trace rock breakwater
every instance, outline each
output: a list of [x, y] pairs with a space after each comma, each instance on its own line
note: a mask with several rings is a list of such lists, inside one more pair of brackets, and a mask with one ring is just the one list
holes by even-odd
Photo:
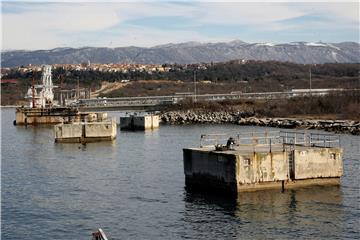
[[229, 123], [241, 125], [249, 125], [262, 126], [293, 129], [295, 128], [306, 129], [315, 129], [329, 131], [339, 133], [349, 133], [355, 135], [360, 135], [360, 121], [344, 120], [331, 120], [286, 118], [264, 118], [254, 117], [252, 112], [229, 112], [225, 111], [219, 112], [193, 111], [171, 111], [162, 113], [160, 117], [162, 122], [172, 124], [181, 124], [204, 123], [213, 123], [217, 124], [222, 123]]

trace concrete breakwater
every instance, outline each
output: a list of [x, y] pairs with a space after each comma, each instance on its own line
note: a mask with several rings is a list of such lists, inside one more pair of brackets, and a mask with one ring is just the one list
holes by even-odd
[[157, 115], [147, 115], [143, 116], [129, 115], [131, 116], [120, 117], [120, 128], [126, 130], [143, 130], [154, 129], [159, 127], [159, 116]]
[[282, 131], [277, 134], [259, 133], [255, 136], [250, 132], [238, 133], [236, 139], [229, 138], [226, 145], [219, 144], [220, 137], [224, 141], [224, 134], [202, 134], [200, 140], [200, 147], [183, 149], [184, 169], [186, 186], [191, 189], [223, 191], [233, 193], [271, 188], [277, 188], [281, 189], [297, 187], [308, 185], [317, 185], [340, 184], [340, 178], [343, 174], [342, 150], [339, 146], [341, 138], [332, 134], [312, 133], [287, 131]]
[[224, 111], [218, 112], [196, 111], [192, 111], [171, 111], [162, 113], [160, 117], [162, 122], [166, 123], [175, 124], [205, 123], [231, 123], [241, 125], [249, 125], [273, 127], [293, 129], [293, 128], [306, 129], [315, 129], [341, 133], [349, 133], [355, 135], [360, 135], [360, 121], [344, 120], [331, 120], [309, 119], [285, 118], [264, 118], [254, 117], [252, 112], [232, 112]]
[[103, 141], [110, 141], [115, 139], [117, 134], [117, 127], [115, 119], [110, 120], [112, 121], [90, 122], [81, 122], [65, 124], [61, 124], [55, 125], [54, 129], [55, 133], [55, 142], [74, 143], [81, 143]]

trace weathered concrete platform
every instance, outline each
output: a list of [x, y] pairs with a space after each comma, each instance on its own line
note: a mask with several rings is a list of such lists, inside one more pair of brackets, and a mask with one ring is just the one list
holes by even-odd
[[131, 116], [120, 117], [120, 128], [126, 130], [146, 130], [159, 128], [159, 116], [157, 115], [147, 115], [143, 116], [129, 115]]
[[54, 129], [55, 133], [55, 142], [74, 143], [82, 143], [102, 141], [110, 141], [115, 139], [117, 134], [117, 128], [116, 121], [113, 119], [112, 121], [94, 122], [85, 122], [65, 124], [61, 124], [55, 125]]
[[54, 124], [74, 122], [89, 121], [101, 121], [107, 119], [107, 113], [79, 112], [78, 108], [68, 107], [63, 107], [41, 108], [35, 108], [21, 107], [16, 109], [16, 119], [14, 123], [17, 125], [27, 125], [50, 124]]
[[340, 184], [340, 178], [343, 173], [342, 150], [340, 147], [328, 146], [324, 146], [325, 140], [313, 141], [301, 143], [283, 139], [279, 136], [278, 138], [269, 137], [255, 138], [251, 140], [252, 144], [235, 144], [231, 149], [221, 148], [209, 145], [198, 148], [193, 148], [183, 149], [184, 168], [186, 184], [187, 187], [198, 188], [212, 190], [216, 189], [234, 193], [244, 191], [249, 191], [270, 188], [289, 188], [315, 184]]

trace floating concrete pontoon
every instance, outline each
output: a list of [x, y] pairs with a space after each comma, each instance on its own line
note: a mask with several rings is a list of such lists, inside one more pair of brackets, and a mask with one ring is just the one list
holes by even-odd
[[159, 127], [159, 116], [157, 115], [147, 115], [143, 116], [131, 115], [130, 116], [120, 117], [120, 127], [121, 129], [132, 130], [143, 130], [154, 129]]
[[50, 124], [54, 124], [74, 122], [89, 121], [101, 121], [107, 118], [107, 113], [99, 112], [100, 113], [84, 112], [79, 112], [77, 108], [67, 107], [38, 108], [20, 107], [16, 109], [16, 119], [14, 124], [19, 125], [29, 125]]
[[[84, 119], [97, 117], [101, 119], [103, 115], [92, 113], [83, 113], [79, 112], [78, 108], [70, 107], [62, 107], [56, 106], [54, 99], [54, 94], [53, 90], [58, 86], [54, 86], [52, 81], [51, 66], [46, 64], [43, 68], [41, 79], [42, 83], [41, 85], [35, 85], [35, 77], [33, 74], [33, 80], [31, 88], [29, 88], [25, 98], [29, 100], [29, 106], [16, 108], [16, 115], [14, 123], [16, 125], [26, 125], [49, 124], [55, 124], [71, 122], [79, 122], [84, 121]], [[39, 91], [37, 90], [42, 89]]]
[[115, 119], [110, 120], [112, 121], [92, 122], [85, 122], [65, 124], [59, 124], [54, 126], [55, 134], [55, 142], [80, 143], [92, 142], [103, 141], [110, 141], [115, 139], [117, 134], [117, 127]]
[[[195, 148], [183, 149], [184, 170], [186, 179], [186, 186], [190, 188], [196, 188], [213, 190], [215, 189], [233, 193], [245, 191], [269, 188], [277, 188], [282, 189], [305, 185], [320, 184], [340, 184], [340, 178], [343, 174], [342, 150], [339, 145], [339, 140], [338, 136], [327, 134], [323, 134], [291, 132], [281, 132], [276, 134], [272, 133], [258, 134], [239, 134], [236, 139], [229, 139], [227, 145], [220, 145], [216, 143], [220, 139], [224, 140], [225, 135], [201, 135], [201, 141], [200, 148]], [[210, 141], [215, 141], [215, 143], [210, 145], [203, 145], [204, 141]]]
[[16, 109], [16, 118], [14, 123], [17, 125], [26, 125], [49, 124], [55, 124], [72, 121], [80, 121], [81, 116], [79, 112], [76, 108], [65, 107], [49, 108], [37, 108], [21, 107]]

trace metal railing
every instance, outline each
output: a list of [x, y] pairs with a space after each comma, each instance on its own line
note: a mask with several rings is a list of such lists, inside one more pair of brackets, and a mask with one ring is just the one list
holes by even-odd
[[262, 132], [243, 132], [236, 134], [233, 133], [229, 134], [202, 134], [200, 138], [200, 148], [213, 148], [220, 145], [224, 145], [231, 138], [235, 139], [234, 149], [251, 149], [255, 151], [260, 148], [263, 149], [267, 149], [270, 151], [275, 147], [280, 147], [284, 150], [294, 149], [299, 146], [306, 147], [318, 147], [325, 148], [340, 147], [340, 137], [334, 134], [316, 133], [312, 133], [301, 131], [266, 131]]
[[[187, 98], [193, 98], [194, 100], [195, 95], [191, 94], [187, 94], [183, 95], [173, 94], [175, 95], [159, 96], [133, 97], [105, 98], [79, 99], [75, 104], [76, 106], [83, 107], [106, 106], [150, 106], [170, 104], [174, 104], [178, 102]], [[206, 94], [196, 95], [196, 99], [199, 101], [216, 101], [227, 100], [250, 99], [283, 99], [301, 96], [317, 95], [322, 96], [333, 93], [341, 93], [351, 91], [360, 91], [359, 89], [334, 89], [332, 90], [312, 91], [306, 90], [278, 92], [268, 92], [246, 93], [215, 94]]]
[[340, 136], [334, 134], [318, 133], [314, 133], [294, 131], [280, 131], [280, 136], [282, 139], [283, 144], [294, 145], [304, 146], [315, 147], [325, 147], [323, 148], [329, 147], [327, 148], [334, 147], [340, 147]]

